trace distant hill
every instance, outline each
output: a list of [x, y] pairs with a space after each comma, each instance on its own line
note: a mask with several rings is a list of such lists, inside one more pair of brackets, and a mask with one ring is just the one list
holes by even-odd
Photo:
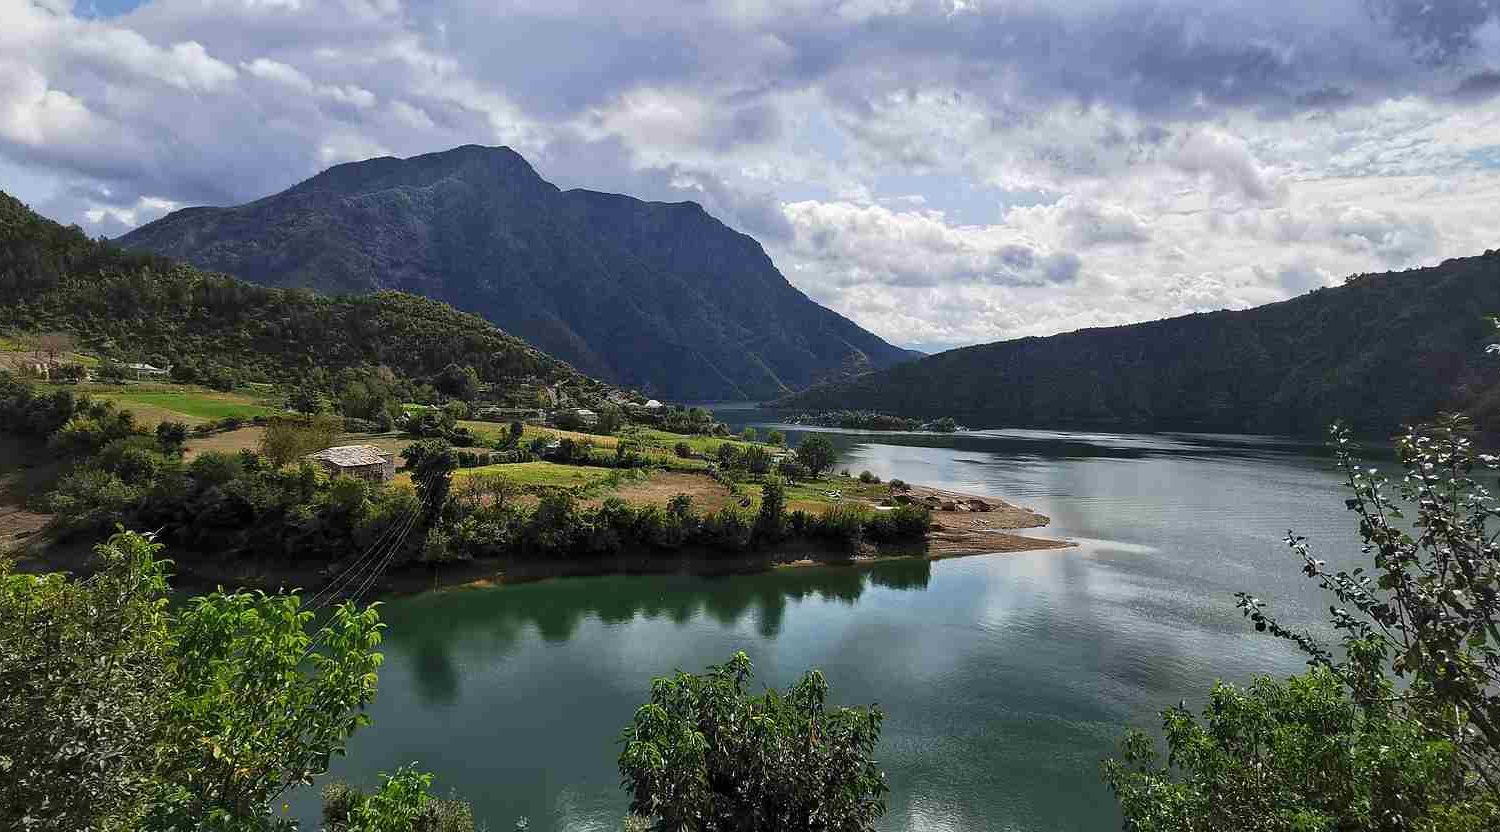
[[308, 287], [327, 292], [365, 292], [396, 289], [441, 300], [480, 315], [593, 376], [675, 398], [713, 400], [770, 398], [841, 376], [882, 368], [913, 357], [811, 300], [785, 280], [755, 240], [723, 225], [694, 203], [656, 203], [586, 190], [562, 191], [540, 178], [526, 161], [508, 148], [467, 147], [405, 159], [381, 158], [336, 166], [283, 192], [238, 207], [182, 209], [119, 238], [125, 247], [156, 252], [267, 285]]
[[1425, 419], [1444, 409], [1467, 409], [1487, 432], [1500, 432], [1500, 358], [1483, 352], [1496, 333], [1485, 316], [1500, 313], [1500, 251], [1482, 256], [1451, 260], [1435, 267], [1351, 278], [1346, 284], [1258, 308], [1193, 315], [1132, 325], [1007, 341], [953, 350], [844, 382], [814, 388], [779, 403], [798, 410], [865, 409], [921, 418], [952, 416], [972, 427], [1074, 427], [1139, 430], [1164, 429], [1301, 435], [1317, 433], [1338, 417], [1366, 434], [1389, 435], [1405, 423]]
[[532, 376], [551, 382], [586, 381], [573, 368], [478, 318], [432, 300], [394, 292], [354, 297], [326, 297], [304, 289], [272, 289], [197, 269], [159, 256], [128, 252], [37, 215], [11, 196], [0, 192], [0, 329], [74, 332], [101, 355], [127, 361], [212, 362], [270, 381], [289, 380], [312, 368], [385, 365], [410, 378], [433, 375], [450, 363], [473, 366], [485, 381]]

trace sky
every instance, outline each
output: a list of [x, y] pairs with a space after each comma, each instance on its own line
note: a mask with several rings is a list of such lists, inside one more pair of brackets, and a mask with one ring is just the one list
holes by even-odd
[[695, 200], [730, 226], [756, 237], [794, 286], [895, 344], [927, 350], [1278, 301], [1363, 273], [1408, 268], [1500, 247], [1500, 0], [630, 0], [0, 0], [0, 187], [47, 215], [110, 238], [183, 206], [240, 204], [284, 189], [332, 164], [383, 155], [410, 156], [470, 143], [512, 146], [553, 183], [669, 201]]

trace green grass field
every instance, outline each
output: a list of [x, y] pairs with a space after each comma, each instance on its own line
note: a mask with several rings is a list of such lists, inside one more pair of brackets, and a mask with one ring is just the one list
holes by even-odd
[[97, 397], [114, 401], [127, 410], [137, 405], [180, 414], [199, 420], [211, 420], [234, 416], [246, 418], [259, 415], [270, 415], [281, 412], [280, 408], [271, 407], [257, 400], [231, 393], [186, 390], [176, 391], [145, 391], [124, 390], [116, 392], [94, 393]]

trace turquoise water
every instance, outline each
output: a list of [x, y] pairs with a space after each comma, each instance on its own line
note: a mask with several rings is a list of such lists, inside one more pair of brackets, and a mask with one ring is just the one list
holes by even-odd
[[[334, 774], [360, 782], [415, 760], [469, 800], [491, 830], [507, 830], [523, 815], [533, 830], [615, 830], [626, 805], [615, 766], [618, 733], [647, 694], [650, 677], [679, 669], [698, 669], [745, 649], [764, 683], [783, 686], [809, 666], [824, 670], [840, 703], [879, 703], [889, 714], [879, 754], [891, 787], [885, 830], [1095, 830], [1116, 828], [1119, 817], [1096, 772], [1126, 726], [1152, 727], [1157, 709], [1184, 700], [1200, 702], [1215, 678], [1243, 680], [1254, 672], [1294, 673], [1304, 664], [1294, 650], [1250, 630], [1233, 605], [1233, 592], [1247, 589], [1275, 602], [1285, 620], [1316, 624], [1326, 603], [1303, 579], [1281, 540], [1290, 527], [1316, 541], [1333, 563], [1348, 559], [1355, 529], [1330, 462], [1315, 445], [1251, 437], [1005, 431], [933, 436], [830, 432], [842, 451], [841, 468], [1007, 498], [1053, 517], [1043, 535], [1076, 540], [1078, 548], [927, 562], [894, 562], [867, 569], [813, 568], [728, 578], [624, 577], [569, 579], [502, 588], [438, 593], [387, 603], [386, 657], [371, 726], [359, 732]], [[312, 820], [317, 803], [303, 795], [294, 810]]]

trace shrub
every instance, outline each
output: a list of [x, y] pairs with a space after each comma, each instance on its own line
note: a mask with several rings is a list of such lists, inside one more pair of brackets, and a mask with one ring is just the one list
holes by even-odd
[[674, 451], [677, 457], [686, 459], [695, 457], [695, 453], [691, 445], [685, 441], [678, 441], [674, 447]]
[[868, 470], [864, 470], [858, 475], [858, 479], [861, 483], [868, 484], [877, 484], [881, 482], [880, 478]]
[[865, 523], [864, 535], [871, 540], [878, 542], [887, 542], [922, 539], [928, 534], [931, 522], [930, 512], [924, 506], [910, 505], [901, 505], [887, 511], [875, 511]]
[[343, 418], [328, 414], [310, 415], [288, 415], [270, 417], [260, 441], [260, 452], [276, 465], [285, 465], [305, 455], [331, 446], [343, 430]]
[[183, 453], [189, 432], [186, 424], [179, 422], [160, 422], [155, 429], [156, 439], [163, 451], [169, 454], [179, 456]]
[[861, 506], [846, 502], [839, 502], [828, 508], [818, 520], [814, 530], [816, 535], [829, 540], [847, 544], [852, 547], [857, 546], [862, 540], [868, 512]]
[[804, 465], [793, 459], [783, 459], [777, 467], [778, 473], [784, 478], [791, 482], [805, 481], [812, 478], [811, 471]]
[[389, 429], [389, 418], [386, 423], [387, 427], [382, 427], [380, 421], [346, 416], [343, 421], [344, 432], [351, 433], [379, 433]]
[[729, 506], [724, 506], [719, 510], [702, 518], [698, 533], [705, 544], [728, 551], [737, 551], [743, 549], [749, 545], [752, 529], [751, 524], [739, 511]]
[[83, 381], [87, 376], [87, 370], [83, 365], [75, 363], [68, 363], [55, 366], [48, 375], [53, 380], [65, 383], [77, 383]]
[[903, 480], [896, 478], [892, 478], [889, 482], [890, 491], [894, 494], [899, 493], [905, 493], [911, 490], [910, 486]]

